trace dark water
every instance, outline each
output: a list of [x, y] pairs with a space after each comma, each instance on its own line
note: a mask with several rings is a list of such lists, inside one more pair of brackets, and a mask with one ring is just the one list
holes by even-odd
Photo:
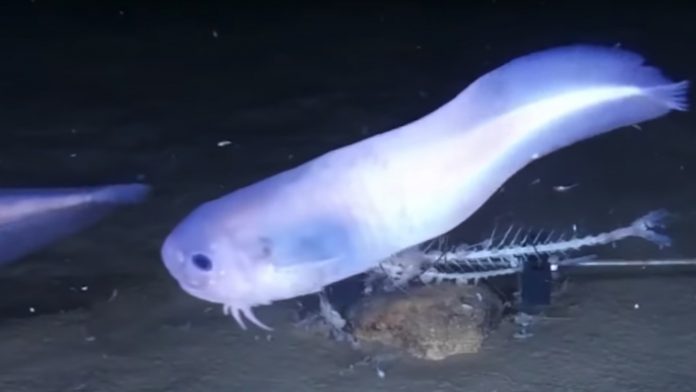
[[[47, 249], [0, 273], [0, 333], [4, 349], [0, 361], [0, 391], [86, 391], [349, 390], [532, 391], [612, 391], [693, 390], [692, 364], [696, 363], [696, 278], [688, 275], [642, 279], [606, 279], [579, 284], [577, 298], [582, 304], [573, 322], [551, 327], [534, 348], [493, 341], [490, 353], [451, 362], [392, 369], [384, 381], [369, 371], [343, 374], [352, 354], [298, 340], [283, 332], [267, 343], [266, 337], [240, 333], [232, 323], [181, 293], [164, 271], [158, 256], [161, 240], [177, 221], [199, 203], [338, 147], [413, 120], [440, 106], [481, 74], [514, 57], [546, 47], [578, 42], [620, 44], [643, 54], [675, 79], [696, 79], [694, 47], [696, 6], [661, 2], [638, 4], [487, 1], [467, 5], [387, 2], [368, 5], [260, 6], [186, 2], [50, 2], [38, 0], [4, 2], [0, 9], [0, 132], [0, 186], [99, 184], [143, 179], [157, 187], [154, 196], [145, 206], [123, 211], [92, 230]], [[678, 113], [643, 125], [641, 130], [623, 129], [552, 154], [521, 171], [456, 233], [468, 242], [481, 241], [499, 222], [563, 229], [575, 224], [587, 231], [612, 229], [656, 208], [669, 208], [679, 218], [670, 229], [675, 245], [663, 251], [639, 242], [600, 251], [613, 258], [694, 257], [693, 237], [696, 222], [696, 119], [692, 113]], [[571, 192], [558, 193], [552, 187], [578, 183]], [[632, 310], [633, 300], [643, 303], [640, 314]]]

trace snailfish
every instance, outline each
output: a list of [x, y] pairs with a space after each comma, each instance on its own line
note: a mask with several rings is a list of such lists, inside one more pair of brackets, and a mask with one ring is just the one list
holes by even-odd
[[77, 233], [98, 222], [116, 208], [120, 206], [139, 203], [145, 200], [150, 192], [150, 185], [134, 183], [87, 187], [63, 188], [34, 188], [0, 189], [0, 265], [11, 263], [58, 241]]
[[329, 152], [290, 169], [198, 206], [173, 229], [161, 246], [163, 264], [185, 292], [202, 300], [217, 303], [245, 329], [244, 317], [261, 328], [271, 329], [255, 317], [253, 307], [321, 291], [326, 285], [368, 271], [393, 254], [435, 238], [460, 225], [479, 209], [508, 179], [532, 161], [574, 143], [623, 127], [660, 117], [671, 111], [687, 111], [688, 81], [672, 82], [659, 69], [644, 64], [643, 56], [619, 48], [588, 45], [571, 45], [544, 50], [519, 57], [480, 77], [443, 106], [413, 122]]

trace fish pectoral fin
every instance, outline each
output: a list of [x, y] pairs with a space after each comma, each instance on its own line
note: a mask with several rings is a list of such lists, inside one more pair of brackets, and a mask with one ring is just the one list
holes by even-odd
[[274, 262], [275, 265], [285, 268], [298, 267], [305, 267], [309, 265], [317, 267], [334, 263], [341, 261], [345, 257], [341, 256], [335, 256], [337, 257], [332, 257], [320, 259], [295, 258], [289, 259], [279, 260], [278, 263]]
[[331, 263], [345, 258], [350, 254], [351, 244], [346, 235], [344, 229], [325, 225], [305, 225], [297, 230], [285, 230], [281, 233], [272, 236], [268, 242], [271, 258], [274, 264], [281, 267], [296, 265], [319, 264]]

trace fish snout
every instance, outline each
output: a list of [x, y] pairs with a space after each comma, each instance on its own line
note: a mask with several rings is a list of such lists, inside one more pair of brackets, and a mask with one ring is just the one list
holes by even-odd
[[174, 241], [171, 236], [166, 238], [161, 248], [161, 258], [165, 266], [170, 273], [172, 275], [176, 277], [183, 268], [185, 268], [185, 264], [186, 262], [184, 253], [175, 245]]

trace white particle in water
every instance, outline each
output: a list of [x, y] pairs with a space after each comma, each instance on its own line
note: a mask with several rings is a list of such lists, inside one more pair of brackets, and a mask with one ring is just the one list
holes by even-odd
[[118, 295], [118, 290], [116, 289], [114, 289], [111, 295], [107, 301], [108, 302], [110, 302], [114, 300]]
[[228, 140], [221, 140], [223, 141], [219, 141], [217, 144], [218, 147], [224, 147], [232, 144], [232, 142]]
[[640, 305], [637, 303], [636, 303], [633, 305], [634, 309], [639, 309]]
[[575, 184], [567, 185], [558, 185], [553, 187], [553, 190], [557, 192], [566, 192], [573, 189], [574, 188], [579, 185], [576, 182]]

